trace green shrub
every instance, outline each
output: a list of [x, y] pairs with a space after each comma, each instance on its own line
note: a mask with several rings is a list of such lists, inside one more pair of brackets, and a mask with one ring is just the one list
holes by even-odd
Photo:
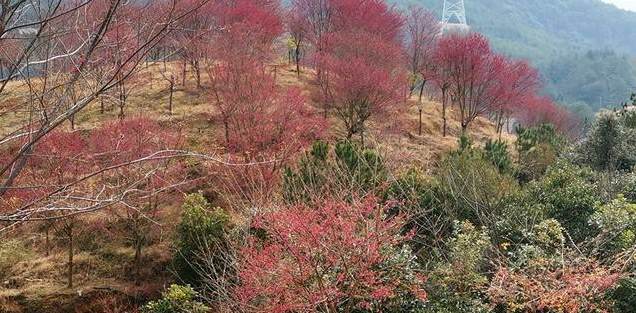
[[489, 160], [503, 173], [510, 172], [512, 168], [512, 161], [510, 155], [508, 151], [508, 147], [506, 143], [500, 140], [494, 141], [488, 140], [484, 148], [485, 153], [485, 157]]
[[636, 203], [636, 174], [632, 174], [628, 178], [625, 183], [625, 185], [623, 188], [623, 194], [626, 199], [632, 203]]
[[558, 221], [554, 219], [547, 219], [534, 226], [530, 238], [532, 243], [544, 251], [549, 255], [556, 254], [559, 250], [563, 248], [565, 240], [564, 233], [564, 229]]
[[629, 277], [621, 280], [618, 286], [608, 294], [609, 298], [614, 302], [614, 309], [616, 313], [629, 313], [633, 312], [636, 307], [636, 277]]
[[550, 124], [542, 124], [535, 127], [526, 128], [519, 126], [516, 128], [517, 138], [516, 146], [519, 153], [526, 152], [540, 145], [546, 144], [553, 148], [556, 152], [560, 151], [565, 142], [564, 138], [558, 134], [556, 128]]
[[231, 227], [230, 218], [222, 209], [217, 208], [210, 210], [209, 202], [199, 193], [187, 195], [183, 207], [182, 218], [177, 228], [176, 249], [176, 253], [174, 257], [174, 267], [180, 279], [189, 284], [197, 286], [201, 283], [200, 271], [201, 267], [201, 257], [212, 258], [204, 261], [207, 263], [224, 262], [223, 254], [228, 247], [227, 240], [227, 233]]
[[602, 248], [603, 252], [612, 254], [623, 251], [633, 246], [636, 242], [636, 204], [631, 204], [624, 197], [620, 197], [601, 207], [590, 217], [590, 223], [599, 232], [600, 242], [604, 243]]
[[456, 223], [454, 236], [448, 244], [449, 253], [447, 262], [440, 262], [430, 274], [429, 308], [424, 312], [488, 312], [487, 306], [483, 301], [483, 296], [482, 292], [489, 282], [485, 274], [486, 254], [491, 247], [490, 238], [486, 229], [478, 229], [469, 222]]
[[162, 298], [158, 300], [150, 302], [142, 308], [142, 313], [205, 313], [210, 311], [210, 309], [202, 303], [197, 301], [198, 293], [189, 286], [182, 286], [172, 284], [169, 289], [162, 294]]
[[[410, 169], [390, 184], [384, 196], [384, 202], [394, 206], [388, 211], [393, 214], [403, 214], [407, 216], [409, 220], [404, 229], [416, 231], [415, 237], [412, 242], [415, 249], [427, 254], [423, 259], [428, 259], [430, 255], [435, 252], [430, 248], [439, 248], [443, 247], [443, 242], [452, 231], [452, 220], [445, 210], [440, 194], [439, 185], [436, 180], [427, 177], [420, 171], [416, 169]], [[425, 249], [419, 249], [425, 247]]]
[[519, 164], [516, 175], [520, 182], [525, 183], [539, 179], [544, 175], [550, 166], [556, 162], [558, 155], [554, 147], [548, 144], [541, 143], [528, 150], [519, 153]]
[[502, 210], [494, 225], [491, 229], [491, 235], [494, 243], [501, 246], [505, 250], [514, 249], [519, 245], [528, 243], [528, 235], [532, 233], [534, 226], [538, 221], [543, 221], [546, 217], [546, 211], [545, 206], [536, 202], [538, 201], [524, 190], [510, 195], [503, 200]]
[[554, 163], [563, 148], [565, 141], [557, 132], [555, 128], [549, 124], [543, 124], [536, 127], [528, 128], [516, 127], [517, 137], [516, 145], [519, 157], [519, 165], [517, 171], [517, 176], [522, 183], [538, 179], [545, 174], [550, 165]]
[[356, 195], [364, 195], [373, 192], [387, 180], [387, 173], [382, 159], [377, 152], [367, 149], [362, 149], [354, 143], [347, 141], [343, 141], [336, 144], [331, 154], [329, 145], [323, 142], [315, 142], [311, 150], [304, 155], [295, 167], [286, 168], [283, 173], [283, 196], [286, 202], [293, 203], [318, 201], [327, 195], [337, 198], [351, 198]]
[[588, 224], [589, 217], [594, 213], [597, 204], [600, 200], [597, 194], [597, 190], [596, 186], [592, 181], [592, 172], [578, 167], [566, 161], [560, 161], [550, 168], [546, 174], [541, 180], [530, 185], [528, 191], [528, 196], [536, 201], [537, 204], [544, 207], [546, 211], [546, 217], [557, 219], [568, 232], [574, 240], [583, 240], [585, 236], [590, 234]]
[[336, 144], [334, 152], [336, 156], [336, 163], [339, 168], [341, 174], [339, 178], [343, 186], [350, 186], [353, 184], [358, 185], [363, 190], [370, 191], [377, 187], [385, 181], [387, 175], [383, 160], [376, 151], [368, 149], [362, 149], [347, 140]]
[[636, 111], [631, 110], [633, 111], [625, 111], [623, 115], [622, 116], [622, 123], [626, 128], [634, 130], [636, 129]]
[[604, 171], [625, 170], [630, 170], [636, 162], [636, 156], [633, 152], [636, 147], [633, 136], [633, 132], [626, 129], [621, 119], [613, 112], [606, 111], [599, 114], [590, 132], [578, 151], [580, 159], [584, 161], [595, 169]]
[[490, 227], [500, 216], [503, 205], [503, 200], [510, 195], [518, 192], [518, 185], [513, 177], [500, 172], [484, 155], [481, 150], [469, 148], [450, 153], [444, 158], [435, 173], [435, 178], [439, 187], [438, 199], [442, 202], [445, 212], [451, 220], [467, 220], [477, 225]]

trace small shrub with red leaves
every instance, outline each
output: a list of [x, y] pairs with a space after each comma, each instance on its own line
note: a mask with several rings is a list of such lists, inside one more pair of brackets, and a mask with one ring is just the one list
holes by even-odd
[[239, 269], [240, 286], [235, 290], [235, 296], [244, 312], [337, 312], [396, 311], [419, 304], [427, 298], [422, 286], [425, 279], [417, 271], [415, 258], [405, 243], [410, 237], [402, 234], [404, 222], [401, 217], [387, 218], [382, 208], [372, 198], [357, 204], [350, 204], [339, 202], [326, 202], [319, 208], [303, 206], [290, 207], [264, 215], [254, 221], [253, 227], [260, 230], [260, 236], [252, 236], [241, 254]]

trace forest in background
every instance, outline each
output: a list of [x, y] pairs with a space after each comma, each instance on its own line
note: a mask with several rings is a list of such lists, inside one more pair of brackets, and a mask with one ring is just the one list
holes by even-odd
[[[474, 30], [487, 35], [497, 50], [512, 56], [528, 59], [539, 68], [546, 83], [546, 92], [558, 101], [584, 116], [589, 118], [595, 112], [603, 108], [619, 107], [623, 102], [627, 101], [636, 84], [636, 48], [632, 43], [636, 41], [636, 13], [622, 10], [598, 0], [465, 0], [468, 22]], [[415, 1], [407, 0], [393, 0], [396, 4], [406, 7], [413, 4], [422, 4], [441, 16], [444, 1], [432, 0]]]

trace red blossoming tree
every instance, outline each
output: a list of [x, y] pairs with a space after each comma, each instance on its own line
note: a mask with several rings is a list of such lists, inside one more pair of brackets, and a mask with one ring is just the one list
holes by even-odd
[[473, 120], [489, 111], [495, 98], [501, 95], [494, 92], [499, 83], [498, 76], [504, 68], [505, 61], [503, 57], [493, 54], [488, 41], [483, 35], [473, 33], [468, 35], [458, 34], [452, 34], [440, 39], [436, 53], [436, 57], [441, 74], [444, 78], [444, 82], [448, 82], [449, 90], [452, 103], [456, 105], [459, 111], [460, 123], [464, 133]]

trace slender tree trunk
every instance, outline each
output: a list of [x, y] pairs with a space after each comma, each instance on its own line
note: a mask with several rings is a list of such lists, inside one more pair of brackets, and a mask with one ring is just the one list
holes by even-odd
[[300, 64], [300, 47], [298, 46], [296, 46], [295, 53], [295, 57], [296, 69], [298, 78], [300, 78], [301, 73]]
[[422, 100], [425, 87], [426, 80], [423, 80], [420, 88], [419, 95], [419, 99], [418, 99], [421, 104], [422, 102]]
[[135, 253], [134, 257], [135, 267], [135, 280], [136, 284], [140, 284], [139, 283], [141, 275], [141, 268], [142, 264], [141, 260], [142, 252], [142, 242], [140, 238], [137, 238], [135, 245]]
[[170, 86], [169, 105], [169, 114], [172, 115], [173, 113], [173, 102], [174, 86], [175, 82], [174, 81], [174, 76], [172, 76], [170, 82]]
[[184, 58], [183, 62], [182, 71], [182, 86], [186, 87], [185, 86], [186, 82], [187, 66], [187, 62]]
[[226, 145], [230, 146], [229, 145], [230, 141], [229, 134], [229, 122], [227, 118], [228, 117], [224, 117], [223, 119], [224, 129]]
[[75, 114], [73, 114], [69, 117], [69, 121], [71, 126], [71, 130], [75, 131]]
[[69, 244], [68, 257], [68, 288], [73, 288], [73, 269], [74, 245], [73, 238], [74, 240], [73, 230], [72, 226], [69, 226], [68, 231]]
[[365, 144], [364, 129], [363, 128], [360, 132], [361, 144], [361, 146], [364, 150]]
[[422, 108], [418, 108], [419, 114], [419, 120], [418, 135], [422, 136], [422, 114], [423, 110]]
[[443, 137], [446, 137], [447, 133], [447, 123], [446, 114], [447, 100], [446, 89], [443, 89], [442, 92], [442, 110], [443, 130]]
[[197, 59], [194, 63], [195, 64], [194, 67], [196, 76], [197, 84], [197, 88], [200, 89], [201, 89], [201, 75], [200, 71], [199, 62]]
[[45, 255], [47, 258], [50, 254], [50, 228], [51, 226], [49, 222], [46, 222], [45, 229]]

